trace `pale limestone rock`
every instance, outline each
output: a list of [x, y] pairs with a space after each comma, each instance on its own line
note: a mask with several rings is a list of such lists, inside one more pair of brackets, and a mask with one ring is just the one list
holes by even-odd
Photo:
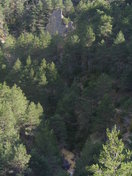
[[6, 35], [4, 30], [3, 23], [4, 22], [0, 21], [0, 41], [3, 45], [5, 43], [5, 39]]
[[66, 36], [66, 35], [68, 32], [73, 30], [74, 29], [73, 26], [73, 22], [70, 21], [68, 24], [69, 25], [64, 24], [63, 20], [64, 16], [63, 17], [62, 11], [61, 9], [57, 9], [55, 10], [54, 10], [49, 19], [49, 22], [46, 27], [46, 31], [50, 33], [52, 35], [58, 34], [58, 35], [62, 36]]

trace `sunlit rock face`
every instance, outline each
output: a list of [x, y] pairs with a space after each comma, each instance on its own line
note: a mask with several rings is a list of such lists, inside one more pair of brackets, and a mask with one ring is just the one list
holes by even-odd
[[3, 23], [4, 22], [0, 21], [0, 41], [1, 43], [5, 43], [5, 39], [6, 35], [4, 30]]
[[50, 33], [52, 35], [58, 34], [58, 35], [62, 36], [66, 36], [68, 33], [69, 32], [73, 30], [74, 29], [73, 26], [73, 22], [71, 21], [67, 23], [69, 24], [64, 24], [64, 20], [63, 22], [64, 17], [62, 13], [62, 10], [60, 9], [56, 9], [58, 10], [54, 10], [49, 19], [49, 22], [46, 27], [46, 31]]

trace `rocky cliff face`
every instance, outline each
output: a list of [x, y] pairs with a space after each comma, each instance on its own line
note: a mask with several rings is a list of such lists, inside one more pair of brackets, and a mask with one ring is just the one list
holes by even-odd
[[64, 17], [62, 13], [62, 10], [60, 9], [56, 9], [58, 10], [54, 10], [49, 19], [49, 22], [46, 27], [46, 31], [50, 33], [51, 35], [55, 35], [56, 33], [60, 35], [61, 36], [66, 36], [68, 32], [73, 30], [73, 24], [70, 20], [70, 22], [67, 23], [69, 24], [64, 24]]

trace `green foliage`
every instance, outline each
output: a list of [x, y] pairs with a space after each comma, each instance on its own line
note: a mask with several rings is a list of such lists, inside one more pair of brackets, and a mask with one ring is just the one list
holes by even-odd
[[91, 2], [88, 1], [87, 3], [82, 2], [82, 1], [80, 2], [78, 11], [80, 11], [81, 15], [77, 16], [77, 32], [80, 36], [80, 39], [84, 38], [85, 40], [85, 37], [87, 41], [87, 39], [88, 34], [90, 36], [89, 38], [93, 40], [94, 42], [96, 38], [97, 43], [99, 40], [107, 38], [112, 32], [112, 17], [108, 14], [110, 13], [109, 4], [105, 1], [99, 1], [100, 0]]
[[31, 129], [29, 135], [34, 134], [34, 129], [39, 125], [41, 116], [43, 111], [41, 106], [40, 105], [36, 105], [28, 101], [21, 90], [21, 89], [14, 86], [10, 88], [4, 84], [3, 86], [1, 83], [0, 88], [0, 155], [1, 165], [0, 174], [3, 175], [7, 175], [11, 172], [15, 173], [14, 174], [14, 175], [19, 174], [23, 174], [28, 171], [28, 167], [29, 161], [31, 156], [27, 154], [26, 147], [22, 144], [21, 137], [21, 131], [22, 129], [24, 135], [26, 136], [27, 127]]
[[67, 134], [66, 129], [66, 124], [65, 124], [63, 116], [61, 116], [57, 114], [55, 116], [50, 118], [50, 125], [54, 131], [54, 133], [56, 136], [57, 140], [62, 146], [65, 145], [66, 145]]
[[52, 0], [52, 4], [54, 9], [61, 8], [63, 7], [63, 1], [61, 0]]
[[[77, 101], [78, 100], [77, 95], [79, 95], [79, 88], [75, 87], [77, 85], [73, 85], [73, 87], [71, 89], [67, 90], [62, 99], [58, 102], [57, 109], [57, 115], [60, 115], [64, 120], [66, 131], [67, 136], [66, 140], [67, 146], [68, 144], [70, 148], [73, 148], [76, 142], [76, 134], [77, 130], [76, 132], [77, 126], [77, 119], [75, 113], [75, 108]], [[65, 128], [62, 134], [63, 135], [65, 135]]]
[[31, 157], [30, 155], [27, 155], [27, 153], [26, 149], [24, 145], [20, 144], [20, 145], [14, 148], [14, 154], [15, 152], [14, 156], [15, 155], [13, 159], [13, 162], [12, 160], [10, 164], [11, 166], [11, 167], [16, 169], [16, 170], [20, 171], [21, 174], [24, 170], [25, 170], [27, 169], [29, 161]]
[[109, 131], [111, 130], [107, 130], [107, 135], [108, 139], [105, 145], [103, 145], [103, 149], [100, 154], [99, 160], [99, 164], [93, 165], [90, 167], [89, 168], [90, 171], [94, 173], [92, 174], [95, 176], [100, 176], [105, 175], [103, 176], [111, 175], [109, 176], [118, 175], [126, 175], [126, 176], [131, 174], [132, 168], [132, 164], [130, 160], [132, 154], [129, 150], [125, 148], [124, 144], [120, 138], [119, 140], [119, 135], [120, 133], [115, 126], [111, 132]]
[[64, 6], [66, 10], [66, 12], [71, 12], [69, 11], [73, 8], [73, 4], [71, 0], [65, 0], [64, 2]]
[[104, 130], [112, 124], [112, 118], [114, 114], [114, 106], [113, 106], [111, 98], [108, 95], [104, 95], [104, 96], [101, 101], [100, 101], [96, 111], [95, 123], [97, 123], [96, 126], [97, 129], [100, 130]]
[[91, 27], [87, 27], [85, 33], [82, 43], [84, 44], [84, 46], [90, 47], [93, 43], [95, 40], [95, 35], [92, 28]]
[[40, 176], [45, 175], [45, 176], [60, 175], [65, 176], [66, 174], [61, 168], [61, 159], [59, 153], [58, 147], [57, 146], [55, 137], [53, 133], [54, 132], [50, 130], [47, 123], [43, 125], [39, 128], [39, 130], [35, 139], [36, 148], [32, 151], [32, 155], [33, 159], [31, 162], [31, 164], [35, 173], [36, 174]]
[[63, 20], [64, 25], [68, 25], [69, 21], [69, 19], [64, 17]]
[[46, 7], [48, 10], [52, 10], [53, 6], [52, 5], [52, 0], [45, 0], [44, 2], [46, 6]]
[[13, 68], [15, 72], [20, 71], [22, 64], [20, 60], [21, 59], [17, 59], [13, 67]]
[[117, 35], [115, 41], [114, 42], [117, 46], [117, 44], [121, 44], [121, 43], [125, 42], [124, 34], [123, 34], [121, 30]]
[[[32, 60], [30, 56], [27, 59], [25, 64], [21, 62], [20, 61], [19, 59], [15, 62], [13, 67], [7, 74], [5, 78], [8, 84], [12, 86], [15, 82], [18, 86], [20, 86], [27, 96], [27, 97], [35, 102], [40, 102], [45, 108], [47, 112], [51, 104], [53, 105], [53, 110], [54, 108], [54, 107], [59, 96], [59, 92], [62, 88], [61, 86], [60, 88], [59, 82], [61, 83], [56, 66], [53, 62], [49, 63], [44, 59], [43, 58], [41, 62], [39, 62], [36, 60]], [[49, 113], [53, 113], [51, 112], [54, 111], [49, 110]]]
[[85, 144], [82, 150], [80, 158], [78, 159], [76, 165], [75, 176], [87, 176], [88, 174], [86, 168], [87, 165], [91, 165], [91, 164], [96, 162], [97, 160], [97, 158], [99, 154], [99, 148], [101, 148], [101, 144], [100, 141], [92, 141], [89, 139], [88, 139]]
[[[81, 153], [76, 166], [75, 175], [82, 176], [92, 173], [86, 171], [84, 166], [96, 163], [99, 150], [100, 142], [105, 139], [105, 129], [117, 123], [121, 130], [127, 137], [126, 140], [132, 142], [128, 136], [131, 136], [131, 110], [132, 104], [131, 100], [132, 80], [132, 44], [131, 40], [132, 26], [132, 4], [130, 0], [116, 0], [112, 1], [104, 0], [38, 0], [4, 0], [0, 2], [0, 37], [5, 37], [5, 43], [0, 43], [0, 82], [6, 81], [11, 88], [3, 84], [0, 89], [0, 174], [3, 176], [8, 175], [19, 176], [32, 175], [59, 176], [66, 175], [65, 171], [61, 169], [62, 163], [58, 148], [65, 147], [78, 153]], [[54, 10], [59, 8], [62, 8], [64, 16], [63, 21], [67, 26], [69, 20], [73, 22], [74, 30], [68, 33], [67, 37], [62, 37], [58, 35], [52, 36], [46, 32], [46, 26], [49, 21], [49, 17]], [[103, 154], [99, 160], [98, 169], [102, 171], [102, 176], [105, 171], [112, 172], [113, 167], [118, 163], [111, 164], [112, 156], [109, 150], [110, 155]], [[126, 158], [117, 169], [118, 171], [116, 175], [130, 175], [129, 171], [131, 164]], [[119, 144], [117, 152], [125, 158], [125, 153], [119, 153], [123, 147], [122, 143], [117, 141], [117, 137], [113, 137], [109, 143], [114, 139]], [[45, 111], [45, 118], [40, 120], [43, 111], [41, 105], [42, 105]], [[111, 169], [103, 166], [110, 164]], [[99, 163], [108, 158], [105, 163]], [[46, 124], [46, 119], [49, 124]], [[117, 134], [115, 129], [115, 136]]]

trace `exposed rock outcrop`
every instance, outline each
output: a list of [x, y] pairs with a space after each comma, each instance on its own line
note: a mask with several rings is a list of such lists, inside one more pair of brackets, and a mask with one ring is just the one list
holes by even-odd
[[3, 23], [4, 22], [0, 21], [0, 41], [1, 43], [5, 43], [6, 34], [4, 30]]
[[71, 31], [74, 29], [73, 24], [73, 22], [71, 21], [66, 24], [64, 23], [64, 19], [68, 20], [63, 16], [62, 11], [61, 9], [56, 9], [58, 10], [54, 10], [49, 19], [49, 22], [46, 27], [46, 31], [50, 33], [52, 35], [53, 35], [57, 34], [61, 36], [65, 36]]

